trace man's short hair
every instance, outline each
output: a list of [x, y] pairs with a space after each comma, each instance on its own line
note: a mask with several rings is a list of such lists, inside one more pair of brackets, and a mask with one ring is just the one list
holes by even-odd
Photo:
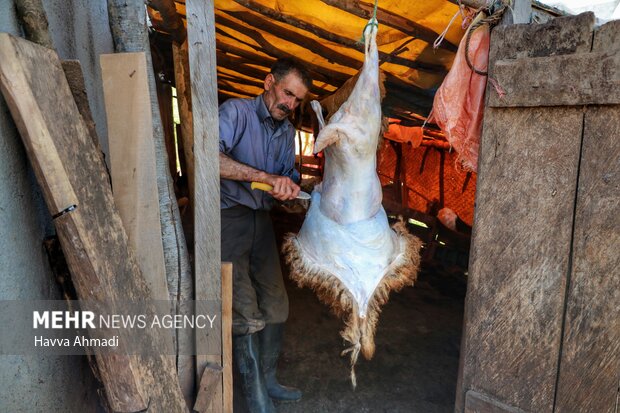
[[293, 71], [299, 76], [303, 83], [305, 87], [309, 90], [312, 85], [312, 80], [306, 68], [299, 63], [294, 60], [290, 58], [280, 58], [275, 62], [271, 68], [271, 73], [275, 77], [276, 81], [280, 81], [282, 79], [288, 74]]

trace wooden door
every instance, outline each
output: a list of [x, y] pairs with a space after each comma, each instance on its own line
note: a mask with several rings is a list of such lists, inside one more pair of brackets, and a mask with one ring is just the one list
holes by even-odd
[[498, 27], [492, 32], [489, 75], [496, 80], [505, 95], [490, 85], [480, 149], [476, 204], [462, 350], [455, 412], [576, 412], [617, 413], [620, 372], [620, 148], [620, 20], [596, 28], [592, 13], [557, 19], [543, 25], [518, 25]]

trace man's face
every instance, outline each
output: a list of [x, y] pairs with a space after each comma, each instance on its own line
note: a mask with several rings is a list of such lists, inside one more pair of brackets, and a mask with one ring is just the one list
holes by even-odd
[[278, 82], [271, 73], [266, 77], [264, 85], [265, 90], [264, 99], [265, 104], [269, 112], [274, 119], [280, 121], [284, 120], [303, 100], [308, 91], [297, 72], [291, 71]]

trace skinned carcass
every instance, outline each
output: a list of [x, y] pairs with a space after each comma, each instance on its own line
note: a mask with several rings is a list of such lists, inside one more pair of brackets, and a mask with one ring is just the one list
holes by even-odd
[[[322, 128], [315, 143], [314, 152], [324, 151], [325, 165], [323, 182], [314, 188], [310, 207], [300, 232], [296, 235], [288, 235], [284, 245], [284, 251], [291, 270], [291, 277], [301, 286], [307, 286], [315, 290], [322, 301], [331, 306], [335, 313], [345, 319], [345, 328], [340, 334], [352, 345], [342, 353], [351, 353], [351, 378], [355, 387], [354, 366], [360, 352], [368, 360], [374, 355], [374, 335], [380, 308], [388, 299], [389, 292], [413, 284], [418, 272], [421, 241], [407, 232], [404, 223], [400, 222], [390, 228], [386, 214], [382, 206], [382, 189], [376, 170], [376, 152], [382, 120], [380, 101], [378, 54], [376, 42], [377, 22], [373, 17], [365, 29], [365, 62], [356, 84], [347, 100], [331, 118], [328, 124]], [[323, 123], [320, 107], [313, 103], [321, 124]]]

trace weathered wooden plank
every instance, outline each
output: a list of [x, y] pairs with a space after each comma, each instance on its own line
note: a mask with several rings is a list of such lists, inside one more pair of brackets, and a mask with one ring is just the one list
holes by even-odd
[[[117, 302], [149, 298], [149, 291], [131, 250], [120, 218], [115, 209], [104, 166], [75, 104], [57, 55], [53, 51], [7, 34], [0, 34], [0, 82], [5, 98], [17, 125], [50, 212], [56, 214], [64, 209], [67, 202], [77, 204], [77, 209], [58, 216], [54, 221], [69, 267], [78, 297], [87, 309], [114, 311]], [[173, 364], [163, 356], [149, 357], [97, 354], [97, 363], [109, 403], [115, 409], [121, 411], [135, 411], [145, 409], [150, 402], [150, 411], [185, 411], [185, 405], [177, 382]], [[145, 332], [144, 354], [157, 354], [163, 343], [160, 330], [150, 329]], [[90, 330], [91, 337], [100, 337], [104, 329]], [[123, 343], [124, 331], [111, 329], [107, 332], [120, 336]], [[63, 197], [63, 188], [72, 188], [73, 193], [67, 198]], [[56, 166], [59, 161], [62, 168], [48, 169], [49, 165]]]
[[150, 102], [146, 70], [146, 59], [143, 52], [100, 55], [108, 131], [108, 137], [114, 198], [131, 246], [134, 250], [141, 270], [154, 297], [159, 300], [169, 300], [164, 263], [158, 200]]
[[208, 412], [215, 398], [214, 396], [217, 388], [222, 381], [222, 373], [223, 371], [221, 366], [212, 366], [207, 364], [204, 369], [201, 380], [193, 410], [200, 412]]
[[232, 327], [233, 289], [233, 264], [225, 261], [222, 265], [222, 348], [223, 370], [223, 412], [233, 412], [233, 386], [232, 367], [233, 363], [232, 356]]
[[489, 96], [488, 105], [492, 107], [523, 107], [604, 104], [620, 104], [620, 54], [609, 55], [607, 51], [600, 52], [571, 55], [565, 55], [548, 57], [520, 58], [512, 60], [503, 60], [495, 63], [494, 78], [506, 93], [501, 99], [495, 92]]
[[[617, 141], [620, 134], [620, 105], [588, 107], [585, 117], [584, 135], [577, 200], [573, 249], [573, 261], [567, 305], [567, 309], [556, 406], [556, 412], [590, 412], [613, 413], [617, 407], [620, 372], [620, 272], [619, 268], [620, 234], [620, 146]], [[620, 54], [620, 21], [615, 21], [600, 28], [594, 39], [593, 51]]]
[[[12, 38], [2, 32], [0, 36], [0, 69], [2, 76], [0, 80], [0, 86], [19, 130], [26, 131], [30, 127], [30, 139], [23, 140], [28, 153], [40, 153], [40, 156], [32, 159], [31, 164], [37, 176], [49, 176], [41, 186], [44, 192], [47, 205], [52, 216], [56, 216], [69, 208], [79, 205], [78, 198], [69, 182], [68, 174], [56, 150], [50, 132], [31, 92], [26, 78], [22, 73], [22, 68], [19, 61], [13, 57], [16, 53], [11, 43]], [[27, 113], [32, 112], [32, 117], [26, 120], [19, 116], [19, 113]], [[18, 100], [19, 95], [24, 97]]]
[[[186, 4], [187, 10], [187, 19], [194, 137], [195, 199], [200, 201], [195, 203], [195, 300], [221, 300], [222, 283], [221, 278], [219, 158], [219, 141], [214, 11], [214, 1], [188, 0]], [[208, 329], [196, 330], [197, 366], [196, 373], [200, 378], [208, 362], [221, 366], [223, 361], [221, 354], [208, 354], [206, 348], [217, 348], [221, 343], [222, 335], [209, 334]], [[220, 380], [215, 389], [209, 412], [221, 412], [223, 408], [223, 384]]]
[[[553, 407], [560, 343], [574, 208], [574, 196], [577, 180], [583, 111], [576, 107], [518, 108], [490, 108], [486, 107], [480, 151], [475, 220], [471, 250], [462, 364], [457, 393], [456, 412], [463, 412], [465, 393], [469, 390], [493, 396], [496, 400], [522, 410], [543, 413], [552, 411]], [[494, 77], [494, 63], [499, 59], [542, 56], [561, 47], [565, 54], [577, 51], [588, 51], [593, 21], [582, 16], [544, 25], [521, 25], [498, 27], [492, 32], [489, 76]]]
[[534, 110], [506, 109], [486, 112], [478, 175], [475, 223], [473, 234], [466, 308], [467, 316], [463, 388], [495, 395], [504, 402], [527, 411], [552, 412], [557, 365], [557, 353], [560, 345], [563, 302], [571, 235], [574, 195], [576, 185], [582, 113], [580, 109], [559, 107]]
[[595, 24], [594, 13], [588, 12], [577, 16], [565, 17], [560, 17], [544, 24], [498, 26], [492, 32], [492, 37], [490, 45], [490, 67], [497, 61], [522, 57], [536, 57], [556, 55], [568, 55], [582, 53], [589, 53], [591, 49], [591, 34]]
[[522, 410], [497, 401], [489, 397], [474, 391], [468, 391], [466, 395], [465, 408], [465, 413], [527, 413]]

